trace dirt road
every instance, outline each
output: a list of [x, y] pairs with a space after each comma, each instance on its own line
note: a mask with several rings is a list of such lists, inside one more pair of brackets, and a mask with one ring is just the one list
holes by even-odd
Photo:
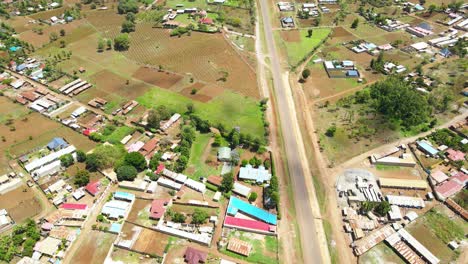
[[274, 92], [277, 110], [279, 117], [288, 167], [292, 183], [298, 222], [300, 231], [301, 243], [303, 247], [303, 263], [329, 263], [330, 261], [325, 235], [324, 235], [320, 212], [314, 189], [309, 166], [302, 139], [301, 133], [296, 115], [296, 110], [290, 86], [288, 82], [288, 73], [281, 66], [273, 35], [269, 11], [272, 8], [266, 0], [259, 1], [264, 34], [268, 53], [271, 60], [271, 69], [273, 77]]

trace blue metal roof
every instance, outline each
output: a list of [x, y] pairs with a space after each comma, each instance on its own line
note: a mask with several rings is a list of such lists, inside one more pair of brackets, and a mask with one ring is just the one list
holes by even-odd
[[427, 141], [417, 141], [418, 147], [422, 148], [423, 150], [431, 155], [436, 155], [438, 152], [438, 150], [437, 150], [426, 142]]
[[347, 70], [347, 75], [350, 76], [357, 76], [355, 77], [359, 76], [359, 75], [358, 71], [354, 70], [349, 70], [348, 72]]
[[120, 233], [120, 232], [122, 228], [122, 224], [114, 223], [112, 223], [110, 228], [109, 231], [115, 233]]
[[257, 207], [241, 200], [241, 199], [231, 196], [227, 211], [228, 214], [233, 215], [234, 215], [239, 211], [248, 215], [256, 218], [270, 224], [276, 225], [277, 223], [277, 216]]
[[118, 191], [114, 193], [114, 197], [115, 199], [128, 200], [133, 201], [135, 199], [135, 195], [130, 193]]
[[64, 139], [60, 137], [57, 137], [53, 139], [47, 144], [48, 149], [55, 150], [64, 148], [68, 146], [68, 144]]

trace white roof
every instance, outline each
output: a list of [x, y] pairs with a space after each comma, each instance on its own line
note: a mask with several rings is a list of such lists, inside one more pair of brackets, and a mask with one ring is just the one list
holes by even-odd
[[417, 217], [418, 219], [418, 214], [416, 212], [412, 211], [408, 212], [405, 216], [410, 222], [414, 221]]
[[77, 108], [71, 115], [75, 117], [77, 117], [81, 115], [87, 111], [87, 109], [83, 106], [81, 106]]
[[213, 197], [214, 202], [215, 201], [219, 201], [221, 197], [222, 193], [218, 191], [217, 191]]
[[404, 196], [387, 195], [386, 197], [388, 201], [391, 205], [396, 205], [404, 207], [423, 208], [424, 208], [425, 204], [423, 199], [418, 197]]
[[391, 209], [388, 213], [390, 221], [391, 220], [398, 220], [402, 218], [401, 211], [399, 207], [395, 205], [391, 205]]
[[52, 174], [60, 170], [61, 166], [61, 162], [60, 160], [56, 160], [56, 161], [39, 168], [31, 173], [34, 176], [42, 177], [43, 176]]
[[423, 50], [429, 47], [429, 43], [428, 45], [426, 42], [417, 42], [419, 43], [415, 43], [410, 46], [417, 50]]
[[132, 137], [132, 135], [128, 135], [124, 137], [121, 141], [122, 145], [123, 144], [129, 143], [128, 142]]
[[41, 158], [33, 160], [24, 166], [26, 170], [26, 171], [30, 172], [33, 170], [43, 166], [52, 162], [58, 159], [63, 155], [68, 154], [75, 152], [76, 148], [72, 145], [71, 145], [67, 147], [59, 150]]
[[206, 189], [206, 186], [202, 183], [191, 179], [187, 179], [185, 182], [185, 185], [193, 189], [202, 193], [205, 193]]
[[63, 188], [66, 184], [64, 180], [62, 179], [59, 180], [53, 184], [48, 187], [48, 189], [52, 192], [56, 192]]
[[177, 183], [174, 181], [160, 177], [157, 182], [158, 182], [159, 185], [170, 188], [177, 190], [180, 190], [182, 186], [181, 184]]
[[233, 186], [233, 192], [243, 196], [246, 197], [250, 194], [251, 188], [248, 187], [237, 182], [235, 182]]

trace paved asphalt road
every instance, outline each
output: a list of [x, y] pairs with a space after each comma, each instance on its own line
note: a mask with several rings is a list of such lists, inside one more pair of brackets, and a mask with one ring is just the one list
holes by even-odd
[[303, 166], [308, 166], [305, 154], [298, 149], [305, 147], [299, 145], [298, 141], [303, 142], [296, 137], [300, 136], [298, 121], [295, 112], [290, 85], [286, 79], [282, 74], [281, 66], [274, 40], [269, 11], [270, 6], [268, 0], [259, 0], [264, 32], [267, 46], [267, 52], [264, 53], [271, 59], [271, 69], [273, 77], [274, 89], [275, 96], [277, 103], [277, 110], [279, 114], [287, 160], [289, 172], [291, 177], [297, 216], [297, 221], [299, 225], [304, 263], [323, 263], [316, 231], [310, 197], [307, 189], [306, 176], [311, 180], [311, 175], [305, 175], [305, 171], [310, 171]]

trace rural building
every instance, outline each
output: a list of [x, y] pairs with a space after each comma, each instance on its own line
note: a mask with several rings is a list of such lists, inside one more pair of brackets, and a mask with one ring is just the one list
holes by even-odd
[[244, 256], [247, 257], [249, 256], [252, 249], [252, 245], [249, 243], [245, 241], [243, 241], [237, 238], [234, 237], [230, 239], [227, 246], [227, 250]]
[[53, 139], [47, 144], [47, 148], [50, 150], [56, 151], [64, 148], [68, 147], [68, 143], [62, 138], [61, 137], [57, 137]]
[[59, 207], [65, 210], [87, 210], [88, 206], [86, 204], [74, 203], [64, 203]]
[[458, 150], [449, 149], [446, 151], [447, 157], [448, 159], [452, 161], [458, 161], [465, 160], [465, 154], [462, 152]]
[[5, 228], [9, 226], [14, 223], [13, 221], [8, 214], [8, 213], [5, 209], [1, 209], [0, 212], [0, 231]]
[[425, 190], [429, 187], [428, 186], [427, 182], [424, 180], [422, 180], [400, 179], [388, 178], [379, 178], [379, 185], [381, 188], [385, 188], [406, 189]]
[[39, 253], [39, 254], [51, 257], [55, 256], [55, 255], [58, 250], [58, 249], [62, 242], [60, 239], [54, 238], [49, 236], [43, 240], [36, 243], [34, 247], [34, 251]]
[[208, 253], [198, 250], [192, 247], [187, 247], [187, 248], [184, 254], [184, 259], [188, 264], [192, 264], [205, 263], [207, 259], [208, 255]]
[[374, 164], [379, 165], [396, 166], [409, 167], [414, 167], [416, 166], [416, 162], [411, 154], [407, 154], [405, 153], [398, 157], [390, 156], [385, 157], [378, 159], [374, 162]]
[[18, 89], [24, 85], [25, 83], [26, 82], [22, 79], [17, 79], [10, 83], [10, 84], [13, 88]]
[[119, 187], [133, 190], [140, 191], [145, 191], [147, 188], [149, 184], [148, 182], [143, 180], [144, 179], [136, 179], [133, 181], [123, 181], [119, 182]]
[[404, 241], [414, 250], [421, 255], [426, 262], [432, 264], [436, 264], [440, 262], [440, 260], [435, 256], [423, 245], [409, 233], [404, 229], [400, 229], [397, 233], [401, 238]]
[[152, 202], [150, 210], [150, 214], [149, 218], [152, 219], [159, 220], [164, 214], [166, 210], [165, 206], [171, 205], [172, 201], [171, 199], [156, 199]]
[[268, 172], [270, 171], [266, 170], [264, 166], [259, 166], [259, 168], [253, 168], [253, 166], [249, 164], [245, 166], [247, 167], [241, 167], [240, 170], [239, 175], [239, 179], [244, 180], [253, 180], [257, 182], [258, 183], [263, 183], [271, 180], [272, 175]]
[[71, 115], [73, 118], [77, 118], [86, 112], [88, 110], [83, 106], [78, 107], [74, 112], [73, 111]]
[[429, 142], [425, 140], [421, 140], [416, 142], [418, 149], [425, 153], [426, 154], [434, 157], [435, 156], [437, 155], [438, 151], [438, 150], [433, 147]]
[[231, 148], [227, 147], [220, 147], [218, 150], [218, 160], [220, 161], [227, 162], [231, 161]]
[[281, 24], [283, 28], [293, 28], [295, 27], [294, 20], [292, 17], [284, 17], [280, 19]]
[[392, 221], [398, 221], [402, 219], [402, 216], [401, 211], [399, 207], [395, 205], [391, 205], [391, 209], [388, 213], [389, 220]]
[[419, 52], [423, 52], [430, 47], [429, 46], [426, 42], [417, 42], [419, 43], [415, 43], [410, 46], [412, 48], [416, 51]]
[[250, 195], [251, 189], [251, 188], [241, 184], [239, 182], [235, 182], [233, 186], [233, 190], [232, 191], [237, 194], [244, 197], [248, 197]]
[[73, 198], [76, 200], [78, 200], [85, 196], [85, 193], [82, 188], [75, 190], [72, 194]]
[[446, 203], [448, 206], [450, 208], [455, 212], [461, 216], [465, 221], [468, 221], [468, 211], [467, 211], [450, 198], [449, 197], [446, 201]]
[[167, 169], [163, 169], [162, 174], [162, 175], [175, 181], [179, 183], [183, 184], [187, 181], [188, 177], [186, 175], [179, 173], [174, 172]]
[[439, 184], [445, 181], [449, 178], [446, 174], [439, 170], [430, 173], [431, 178], [435, 180], [437, 184]]
[[153, 153], [156, 148], [159, 141], [159, 139], [155, 137], [153, 137], [153, 138], [149, 140], [143, 145], [139, 151], [142, 155], [147, 156], [153, 154]]
[[115, 191], [113, 197], [115, 198], [113, 199], [125, 201], [132, 202], [135, 200], [135, 195], [130, 193], [118, 191]]
[[62, 156], [67, 154], [71, 154], [75, 152], [76, 148], [73, 146], [69, 146], [67, 147], [59, 150], [41, 158], [33, 160], [24, 166], [27, 172], [30, 172], [48, 164], [57, 160]]
[[424, 208], [425, 206], [424, 200], [421, 198], [417, 197], [405, 196], [387, 195], [386, 198], [388, 202], [392, 205], [396, 205], [401, 207], [416, 208]]
[[239, 213], [249, 216], [262, 221], [268, 224], [273, 225], [277, 225], [277, 216], [255, 206], [241, 200], [241, 199], [231, 196], [227, 210], [227, 215], [235, 217]]
[[135, 142], [129, 146], [127, 147], [126, 148], [129, 153], [133, 152], [137, 152], [143, 147], [145, 143], [141, 141], [136, 141], [138, 142]]
[[38, 178], [49, 175], [52, 175], [58, 172], [61, 168], [61, 161], [59, 160], [57, 160], [53, 162], [41, 167], [36, 170], [35, 170], [30, 174], [34, 177], [33, 178], [39, 177]]
[[185, 181], [185, 185], [190, 188], [194, 190], [199, 192], [204, 193], [206, 192], [206, 187], [203, 183], [190, 179], [188, 179]]
[[86, 185], [85, 189], [90, 195], [95, 196], [99, 193], [100, 188], [100, 184], [101, 185], [99, 181], [93, 181], [95, 182], [91, 182]]
[[430, 30], [425, 29], [421, 27], [415, 26], [417, 27], [406, 27], [405, 30], [409, 33], [418, 37], [425, 37], [433, 34], [434, 33]]
[[178, 191], [179, 190], [182, 188], [182, 184], [180, 184], [174, 181], [160, 177], [157, 181], [159, 185], [168, 188], [173, 189]]
[[108, 218], [113, 220], [117, 220], [126, 216], [128, 211], [129, 211], [131, 204], [127, 202], [118, 200], [112, 200], [106, 203], [105, 203], [103, 207], [101, 212], [102, 214], [107, 216]]
[[444, 48], [440, 50], [439, 55], [443, 56], [443, 57], [447, 58], [451, 56], [452, 56], [452, 55], [451, 51], [447, 48]]
[[395, 230], [389, 225], [387, 225], [379, 229], [373, 231], [363, 238], [354, 242], [353, 247], [354, 245], [354, 251], [357, 256], [359, 256], [363, 254], [373, 247], [381, 242], [394, 233], [395, 233]]
[[219, 176], [213, 175], [212, 175], [207, 178], [207, 182], [218, 187], [221, 186], [223, 178]]
[[468, 181], [468, 175], [467, 175], [463, 173], [458, 173], [457, 175], [453, 176], [447, 181], [444, 182], [438, 186], [435, 187], [435, 191], [439, 198], [444, 200], [445, 199], [456, 194], [464, 188]]
[[222, 193], [218, 191], [214, 194], [213, 198], [213, 202], [214, 201], [218, 202], [220, 200]]
[[161, 127], [162, 132], [167, 130], [179, 120], [181, 116], [181, 115], [177, 113], [173, 115], [172, 115], [169, 120], [164, 123]]
[[285, 12], [290, 11], [294, 11], [294, 3], [288, 2], [278, 2], [277, 4], [280, 11]]

